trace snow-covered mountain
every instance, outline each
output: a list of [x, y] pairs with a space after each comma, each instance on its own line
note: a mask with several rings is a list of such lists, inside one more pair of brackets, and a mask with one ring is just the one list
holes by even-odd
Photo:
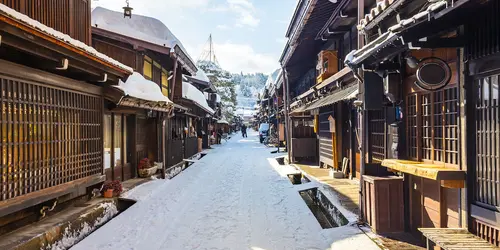
[[223, 114], [230, 120], [234, 115], [245, 116], [253, 116], [256, 103], [260, 94], [265, 87], [268, 76], [262, 73], [248, 74], [231, 74], [224, 70], [214, 63], [206, 61], [198, 61], [198, 67], [202, 68], [215, 86], [221, 96], [223, 105]]

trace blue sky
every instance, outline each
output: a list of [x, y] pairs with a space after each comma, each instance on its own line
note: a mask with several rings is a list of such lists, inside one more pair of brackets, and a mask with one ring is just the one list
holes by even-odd
[[[225, 69], [238, 74], [241, 70], [245, 73], [262, 72], [268, 74], [279, 66], [278, 61], [286, 41], [284, 35], [298, 0], [129, 0], [130, 6], [134, 8], [133, 13], [150, 16], [161, 20], [181, 41], [193, 58], [197, 59], [201, 53], [210, 33], [212, 34], [215, 45], [216, 54], [221, 65]], [[93, 7], [98, 6], [120, 11], [125, 4], [125, 0], [93, 0]]]

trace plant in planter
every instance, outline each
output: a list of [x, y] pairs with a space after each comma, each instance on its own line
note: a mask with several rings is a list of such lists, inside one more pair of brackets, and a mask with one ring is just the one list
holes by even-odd
[[119, 180], [115, 180], [113, 181], [106, 181], [103, 186], [102, 188], [103, 196], [106, 198], [111, 198], [117, 196], [119, 196], [121, 193], [123, 191], [121, 182]]
[[143, 178], [144, 178], [148, 177], [157, 172], [158, 166], [153, 165], [149, 159], [147, 158], [145, 158], [140, 161], [138, 166], [139, 170], [139, 176]]

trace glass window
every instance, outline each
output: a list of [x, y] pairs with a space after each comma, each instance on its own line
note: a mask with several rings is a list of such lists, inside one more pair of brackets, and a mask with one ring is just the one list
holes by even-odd
[[144, 58], [143, 74], [145, 78], [152, 79], [152, 59], [146, 56]]
[[114, 167], [120, 167], [121, 165], [121, 157], [122, 133], [122, 126], [121, 115], [115, 115], [114, 124], [114, 158], [115, 164], [114, 162]]
[[162, 70], [161, 77], [161, 87], [163, 95], [167, 96], [167, 97], [169, 96], [168, 83], [168, 73], [164, 70]]
[[111, 140], [112, 142], [111, 135], [111, 115], [107, 113], [104, 117], [104, 144], [104, 165], [105, 169], [107, 169], [111, 168]]

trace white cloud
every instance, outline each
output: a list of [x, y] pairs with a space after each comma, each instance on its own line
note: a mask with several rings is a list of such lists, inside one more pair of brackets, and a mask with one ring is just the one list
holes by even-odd
[[265, 73], [270, 72], [279, 67], [277, 59], [271, 55], [258, 53], [248, 44], [236, 44], [229, 42], [219, 44], [214, 44], [215, 48], [217, 57], [221, 67], [231, 72], [237, 73], [242, 71], [248, 73], [263, 72]]
[[285, 44], [287, 40], [284, 38], [276, 38], [276, 40], [275, 41], [280, 44]]
[[206, 11], [213, 12], [230, 12], [236, 15], [237, 19], [234, 26], [240, 28], [246, 26], [253, 28], [257, 27], [260, 23], [260, 19], [255, 16], [256, 10], [253, 4], [248, 0], [226, 0], [227, 4], [213, 7], [206, 9]]
[[217, 25], [216, 28], [222, 30], [226, 30], [230, 28], [228, 25], [222, 24], [224, 25]]

